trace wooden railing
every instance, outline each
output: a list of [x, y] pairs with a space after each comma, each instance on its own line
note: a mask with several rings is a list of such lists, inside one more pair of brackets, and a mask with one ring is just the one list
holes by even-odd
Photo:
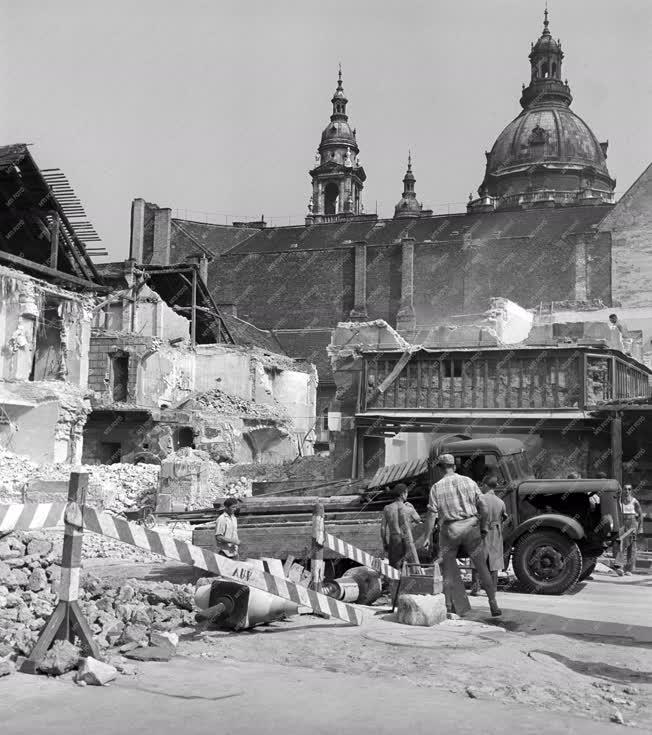
[[617, 398], [630, 398], [648, 394], [648, 375], [646, 371], [611, 354], [588, 354], [581, 349], [555, 349], [421, 353], [414, 355], [396, 379], [381, 393], [378, 388], [394, 369], [399, 358], [397, 354], [387, 353], [367, 357], [365, 361], [365, 377], [366, 393], [362, 397], [362, 411], [386, 408], [405, 409], [502, 408], [511, 409], [543, 408], [581, 408]]

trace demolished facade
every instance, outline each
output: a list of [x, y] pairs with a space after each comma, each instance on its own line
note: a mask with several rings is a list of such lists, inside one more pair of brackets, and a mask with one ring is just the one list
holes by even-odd
[[[223, 318], [204, 284], [205, 270], [200, 262], [144, 264], [132, 260], [95, 266], [86, 253], [85, 244], [68, 217], [82, 210], [78, 203], [70, 213], [58, 202], [59, 174], [50, 182], [34, 161], [25, 145], [0, 148], [0, 188], [16, 187], [16, 178], [27, 181], [7, 209], [2, 225], [0, 256], [19, 270], [0, 265], [0, 332], [4, 346], [0, 354], [0, 449], [43, 466], [85, 464], [90, 466], [130, 463], [160, 464], [186, 447], [214, 465], [261, 462], [278, 464], [313, 453], [317, 373], [309, 362], [288, 357], [272, 336], [231, 315]], [[8, 496], [19, 485], [29, 491], [27, 482], [8, 483]], [[39, 483], [35, 470], [27, 472]]]

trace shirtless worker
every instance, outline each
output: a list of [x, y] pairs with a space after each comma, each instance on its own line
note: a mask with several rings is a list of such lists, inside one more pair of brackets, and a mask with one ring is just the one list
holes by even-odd
[[384, 550], [388, 557], [389, 564], [399, 570], [401, 563], [405, 558], [407, 553], [406, 539], [404, 537], [401, 522], [401, 513], [405, 513], [407, 522], [416, 523], [421, 523], [421, 519], [412, 505], [407, 502], [408, 489], [405, 484], [399, 483], [391, 490], [394, 501], [385, 506], [381, 522], [381, 537]]
[[496, 593], [490, 571], [487, 566], [486, 553], [483, 540], [487, 533], [487, 505], [477, 484], [470, 478], [456, 473], [454, 456], [444, 453], [438, 459], [437, 463], [445, 472], [444, 477], [432, 486], [429, 499], [425, 538], [430, 539], [435, 522], [438, 518], [440, 527], [439, 543], [442, 562], [442, 576], [447, 608], [452, 604], [450, 590], [459, 574], [457, 563], [458, 550], [462, 548], [477, 570], [481, 584], [487, 595], [492, 616], [499, 616], [503, 614], [497, 604]]

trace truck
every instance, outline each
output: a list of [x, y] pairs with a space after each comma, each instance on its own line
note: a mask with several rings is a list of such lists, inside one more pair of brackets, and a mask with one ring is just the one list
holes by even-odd
[[[480, 484], [490, 473], [498, 478], [497, 494], [505, 503], [508, 514], [503, 526], [505, 569], [511, 563], [514, 573], [524, 590], [531, 593], [558, 595], [568, 592], [580, 581], [590, 576], [600, 555], [617, 540], [622, 522], [619, 482], [612, 479], [539, 479], [534, 477], [523, 443], [517, 439], [505, 437], [472, 438], [466, 435], [447, 435], [434, 440], [427, 457], [381, 468], [371, 478], [348, 486], [338, 495], [324, 497], [303, 494], [295, 489], [290, 496], [245, 498], [241, 505], [239, 520], [242, 557], [268, 557], [307, 560], [310, 555], [312, 510], [318, 502], [324, 505], [326, 531], [377, 557], [384, 557], [380, 535], [382, 508], [391, 498], [391, 488], [400, 481], [410, 485], [409, 499], [419, 513], [425, 513], [431, 486], [442, 476], [436, 460], [443, 453], [454, 455], [457, 472], [469, 476]], [[326, 575], [336, 577], [355, 563], [325, 549]], [[193, 532], [193, 544], [210, 547], [214, 545], [212, 522], [197, 526]], [[425, 564], [437, 554], [436, 530], [428, 551], [420, 550], [420, 558]], [[418, 526], [415, 531], [416, 547], [423, 547], [425, 539], [418, 537]]]

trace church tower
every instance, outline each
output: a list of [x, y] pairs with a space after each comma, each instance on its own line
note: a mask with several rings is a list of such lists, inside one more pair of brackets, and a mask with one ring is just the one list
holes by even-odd
[[344, 220], [362, 214], [363, 208], [361, 196], [366, 175], [358, 160], [359, 150], [356, 139], [356, 131], [351, 129], [346, 109], [348, 101], [344, 93], [340, 67], [336, 91], [332, 99], [332, 112], [329, 123], [322, 133], [321, 140], [315, 159], [315, 167], [309, 172], [312, 180], [312, 194], [308, 207], [309, 211], [306, 220], [306, 224]]
[[401, 218], [427, 216], [432, 216], [432, 210], [424, 210], [422, 204], [416, 199], [415, 184], [416, 180], [412, 170], [412, 164], [411, 153], [408, 153], [408, 161], [407, 170], [403, 180], [404, 187], [402, 197], [395, 207], [395, 211], [394, 218]]

